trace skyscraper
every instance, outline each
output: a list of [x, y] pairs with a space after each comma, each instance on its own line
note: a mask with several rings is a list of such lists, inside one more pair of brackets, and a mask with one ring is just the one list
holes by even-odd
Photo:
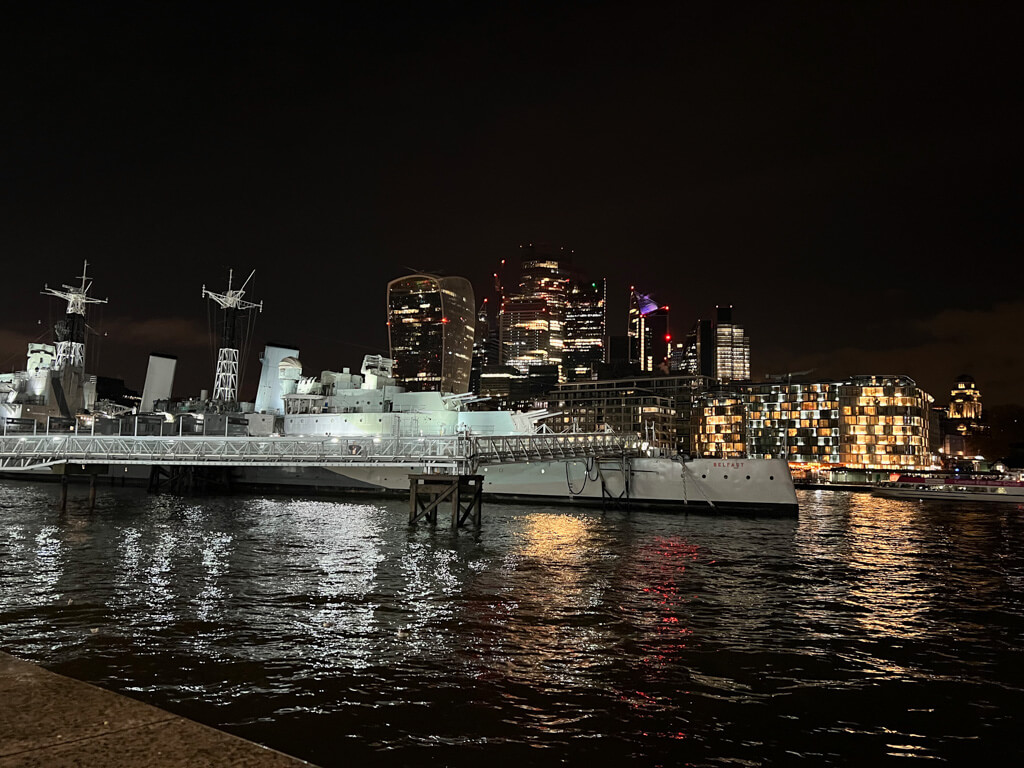
[[743, 327], [732, 322], [732, 306], [716, 306], [716, 317], [714, 321], [698, 320], [687, 336], [683, 353], [677, 357], [681, 371], [690, 375], [703, 375], [723, 381], [746, 381], [750, 379], [749, 355], [749, 340]]
[[467, 392], [469, 388], [475, 325], [474, 295], [470, 281], [461, 277], [444, 277], [427, 274], [414, 274], [391, 280], [387, 290], [387, 303], [390, 355], [395, 361], [395, 378], [410, 391], [436, 390], [459, 394]]
[[606, 349], [607, 324], [606, 297], [606, 278], [591, 281], [579, 278], [571, 282], [568, 290], [564, 333], [563, 364], [564, 378], [571, 380], [596, 377], [599, 364], [607, 362]]
[[630, 338], [630, 360], [639, 364], [642, 371], [653, 372], [668, 359], [671, 338], [669, 330], [669, 307], [659, 305], [651, 296], [637, 292], [635, 288], [631, 287], [628, 314], [628, 334]]
[[571, 251], [540, 245], [520, 246], [517, 277], [509, 277], [495, 274], [501, 298], [499, 313], [499, 351], [501, 364], [510, 365], [524, 372], [532, 365], [551, 364], [562, 366], [564, 345], [564, 332]]
[[703, 376], [714, 378], [715, 365], [714, 344], [714, 327], [711, 321], [698, 319], [686, 338], [679, 365], [679, 372], [694, 376]]
[[715, 341], [715, 377], [722, 381], [746, 381], [750, 379], [749, 349], [749, 341], [743, 328], [732, 321], [732, 306], [716, 306]]

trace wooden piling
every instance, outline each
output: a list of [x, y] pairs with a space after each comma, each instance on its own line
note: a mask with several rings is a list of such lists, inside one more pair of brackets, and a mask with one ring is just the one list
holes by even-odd
[[431, 526], [436, 526], [438, 510], [443, 502], [448, 501], [451, 506], [451, 528], [465, 527], [470, 520], [478, 527], [482, 522], [482, 497], [483, 475], [410, 474], [410, 525], [425, 519]]

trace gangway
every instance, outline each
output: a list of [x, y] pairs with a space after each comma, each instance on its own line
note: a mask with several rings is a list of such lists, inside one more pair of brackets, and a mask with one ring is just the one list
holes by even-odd
[[635, 437], [603, 433], [538, 434], [518, 436], [473, 436], [461, 435], [422, 437], [375, 436], [371, 437], [294, 437], [106, 436], [62, 432], [55, 434], [10, 434], [0, 437], [0, 471], [19, 472], [63, 465], [114, 465], [239, 467], [360, 466], [408, 467], [410, 471], [474, 474], [481, 465], [546, 460], [620, 458], [636, 454], [639, 442]]

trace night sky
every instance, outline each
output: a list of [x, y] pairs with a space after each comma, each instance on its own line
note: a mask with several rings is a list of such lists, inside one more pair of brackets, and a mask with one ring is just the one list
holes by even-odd
[[939, 3], [821, 4], [618, 3], [334, 4], [85, 3], [6, 3], [0, 11], [3, 104], [0, 140], [0, 369], [22, 369], [26, 342], [45, 339], [64, 306], [38, 291], [73, 280], [88, 258], [96, 295], [111, 302], [91, 312], [90, 368], [141, 389], [150, 351], [178, 355], [177, 395], [212, 387], [215, 354], [202, 285], [223, 292], [229, 267], [241, 278], [256, 270], [245, 297], [266, 304], [256, 321], [242, 397], [254, 397], [259, 351], [267, 340], [299, 346], [306, 373], [359, 366], [364, 353], [387, 353], [384, 301], [386, 281], [417, 269], [464, 275], [483, 293], [499, 258], [514, 258], [521, 243], [544, 242], [572, 249], [577, 266], [609, 280], [611, 333], [623, 333], [630, 284], [671, 306], [675, 337], [727, 303], [750, 334], [753, 375], [811, 369], [821, 378], [863, 373], [906, 373], [943, 403], [957, 374], [973, 374], [988, 404], [1023, 403], [1021, 236], [1020, 4]]

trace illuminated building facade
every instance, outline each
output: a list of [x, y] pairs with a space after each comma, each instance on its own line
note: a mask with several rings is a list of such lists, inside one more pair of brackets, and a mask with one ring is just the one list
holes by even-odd
[[552, 322], [550, 310], [546, 302], [539, 300], [512, 299], [504, 301], [499, 317], [499, 353], [501, 363], [512, 367], [524, 373], [533, 365], [549, 364], [552, 359]]
[[[736, 382], [726, 390], [713, 388], [709, 378], [689, 376], [661, 376], [563, 383], [550, 393], [549, 407], [559, 412], [561, 428], [600, 429], [605, 425], [643, 434], [638, 425], [648, 418], [662, 441], [670, 432], [661, 426], [661, 409], [668, 406], [673, 413], [671, 434], [674, 438], [670, 451], [708, 457], [786, 458], [793, 466], [858, 470], [907, 471], [933, 466], [930, 415], [933, 398], [906, 376], [858, 376], [842, 381], [795, 382]], [[644, 401], [649, 396], [666, 401]]]
[[707, 376], [724, 382], [750, 381], [750, 357], [749, 340], [743, 327], [732, 321], [732, 306], [717, 306], [715, 321], [698, 320], [687, 335], [683, 348], [673, 351], [671, 358], [671, 370], [693, 375]]
[[746, 388], [747, 414], [747, 448], [749, 455], [764, 458], [786, 457], [790, 462], [836, 464], [840, 461], [839, 385], [834, 382], [794, 383], [768, 383], [751, 384]]
[[839, 385], [840, 433], [840, 463], [849, 468], [892, 469], [924, 469], [933, 464], [929, 449], [930, 410], [933, 398], [918, 387], [913, 380], [905, 376], [859, 376]]
[[390, 353], [395, 362], [395, 379], [410, 391], [438, 391], [462, 394], [469, 390], [475, 326], [474, 293], [469, 281], [461, 277], [442, 277], [426, 274], [414, 274], [395, 279], [388, 284], [387, 303]]
[[637, 292], [635, 288], [631, 287], [628, 312], [628, 333], [630, 340], [630, 361], [638, 363], [642, 371], [652, 372], [667, 363], [671, 338], [669, 327], [669, 306], [661, 306], [648, 295]]
[[564, 377], [569, 380], [596, 378], [599, 366], [607, 361], [606, 352], [607, 323], [606, 298], [606, 278], [589, 281], [579, 279], [573, 280], [570, 284], [567, 297], [564, 335], [563, 362]]
[[980, 452], [977, 439], [987, 431], [986, 425], [982, 423], [982, 396], [972, 376], [962, 374], [956, 380], [950, 394], [950, 400], [946, 415], [941, 425], [942, 441], [942, 452], [948, 460], [954, 461], [959, 458], [976, 456]]
[[673, 398], [660, 395], [645, 388], [628, 386], [625, 382], [588, 382], [593, 386], [584, 390], [563, 384], [552, 398], [553, 406], [556, 400], [563, 427], [585, 432], [599, 432], [609, 428], [618, 433], [639, 435], [645, 441], [666, 451], [674, 451], [677, 443], [675, 404]]
[[474, 334], [473, 350], [470, 383], [470, 392], [480, 393], [482, 371], [486, 368], [496, 366], [498, 362], [498, 346], [497, 331], [491, 319], [488, 299], [485, 298], [479, 308], [477, 313]]
[[488, 407], [494, 407], [498, 410], [515, 410], [526, 411], [547, 408], [548, 394], [558, 383], [558, 366], [549, 365], [533, 365], [524, 373], [511, 366], [488, 366], [483, 368], [478, 394], [489, 399]]
[[[561, 367], [563, 359], [564, 338], [571, 252], [546, 246], [530, 244], [520, 247], [518, 275], [513, 279], [495, 272], [496, 284], [502, 299], [499, 311], [499, 363], [524, 372], [532, 365], [554, 364]], [[508, 271], [503, 262], [502, 272]]]
[[699, 319], [687, 335], [682, 349], [674, 350], [672, 357], [674, 369], [681, 373], [694, 376], [705, 376], [713, 379], [715, 374], [714, 335], [714, 324], [710, 321]]
[[749, 341], [742, 326], [735, 324], [732, 319], [732, 306], [716, 306], [716, 321], [714, 331], [714, 354], [715, 366], [714, 377], [723, 382], [736, 381], [750, 381], [750, 364]]
[[949, 418], [953, 420], [976, 421], [982, 419], [982, 401], [981, 394], [972, 377], [968, 375], [962, 375], [957, 378], [950, 395]]
[[[806, 383], [750, 383], [733, 386], [736, 396], [711, 394], [694, 410], [696, 446], [701, 455], [743, 455], [767, 458], [785, 456], [790, 463], [863, 470], [912, 470], [932, 467], [933, 461], [929, 444], [931, 396], [920, 389], [912, 379], [904, 376], [856, 376], [847, 380]], [[743, 428], [737, 426], [737, 399], [742, 405]]]
[[709, 392], [698, 397], [693, 406], [693, 412], [697, 422], [693, 431], [694, 447], [697, 456], [706, 457], [731, 458], [746, 456], [745, 429], [745, 404], [743, 396], [737, 393]]

